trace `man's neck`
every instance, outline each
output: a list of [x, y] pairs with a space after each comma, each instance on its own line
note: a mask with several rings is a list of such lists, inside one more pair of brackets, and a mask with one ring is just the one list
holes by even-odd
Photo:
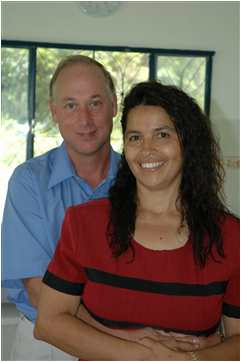
[[70, 159], [75, 169], [76, 174], [80, 177], [84, 179], [92, 188], [95, 188], [107, 177], [110, 164], [110, 146], [108, 146], [91, 155], [83, 155], [74, 153], [70, 151], [67, 151]]

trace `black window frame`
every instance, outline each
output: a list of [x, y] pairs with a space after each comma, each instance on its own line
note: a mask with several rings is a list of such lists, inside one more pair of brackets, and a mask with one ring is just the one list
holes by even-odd
[[155, 80], [157, 72], [157, 60], [159, 55], [182, 57], [186, 56], [195, 57], [206, 57], [205, 89], [204, 102], [204, 112], [209, 116], [210, 112], [211, 92], [213, 57], [216, 51], [196, 50], [166, 49], [160, 48], [133, 47], [117, 46], [88, 45], [84, 44], [56, 43], [30, 41], [8, 40], [2, 40], [1, 47], [29, 49], [28, 81], [28, 120], [29, 130], [26, 142], [27, 143], [26, 150], [26, 159], [32, 158], [34, 153], [34, 137], [33, 130], [35, 117], [36, 97], [36, 83], [37, 61], [37, 48], [45, 48], [79, 50], [102, 51], [135, 52], [149, 54], [149, 80]]

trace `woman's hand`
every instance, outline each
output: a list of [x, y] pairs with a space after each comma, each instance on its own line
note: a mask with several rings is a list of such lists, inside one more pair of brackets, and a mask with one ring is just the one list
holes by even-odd
[[188, 353], [186, 352], [178, 351], [173, 348], [174, 344], [171, 348], [161, 342], [159, 342], [155, 341], [150, 338], [146, 337], [141, 340], [141, 344], [149, 349], [149, 354], [147, 358], [147, 360], [166, 361], [176, 361], [189, 360], [191, 359]]
[[[174, 351], [183, 351], [187, 352], [190, 351], [195, 351], [210, 347], [215, 345], [221, 342], [221, 337], [220, 335], [216, 333], [211, 335], [207, 337], [199, 337], [188, 335], [170, 332], [171, 333], [167, 333], [163, 331], [156, 331], [159, 335], [159, 342], [160, 342], [167, 347], [173, 350]], [[136, 342], [142, 343], [141, 339]], [[154, 339], [157, 340], [157, 338]]]

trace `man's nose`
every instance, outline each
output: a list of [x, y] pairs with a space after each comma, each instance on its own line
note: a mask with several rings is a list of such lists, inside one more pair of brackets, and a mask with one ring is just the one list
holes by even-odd
[[77, 118], [80, 123], [85, 126], [90, 124], [91, 122], [91, 113], [88, 107], [89, 106], [84, 105], [83, 106], [79, 106], [77, 110]]

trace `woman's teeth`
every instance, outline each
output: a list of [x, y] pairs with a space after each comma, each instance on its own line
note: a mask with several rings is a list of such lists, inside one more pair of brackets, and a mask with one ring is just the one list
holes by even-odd
[[145, 169], [152, 169], [160, 167], [163, 163], [164, 162], [154, 162], [148, 163], [150, 162], [146, 163], [148, 162], [145, 163], [141, 163], [141, 167]]

